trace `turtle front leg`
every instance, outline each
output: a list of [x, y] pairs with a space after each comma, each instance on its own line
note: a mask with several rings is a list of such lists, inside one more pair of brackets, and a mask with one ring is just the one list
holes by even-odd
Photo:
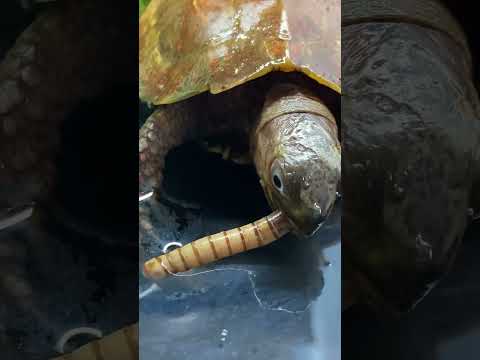
[[[150, 216], [151, 207], [147, 204], [143, 204], [144, 200], [160, 194], [163, 178], [165, 159], [170, 150], [186, 142], [221, 133], [227, 129], [231, 129], [236, 126], [235, 119], [216, 117], [206, 111], [209, 107], [205, 105], [208, 101], [208, 95], [200, 95], [181, 102], [159, 107], [147, 120], [140, 130], [139, 137], [139, 239], [141, 244], [147, 234], [154, 235], [154, 225]], [[140, 256], [144, 256], [142, 246]]]
[[[170, 150], [182, 144], [199, 136], [204, 132], [199, 129], [200, 116], [196, 116], [191, 106], [195, 99], [188, 101], [159, 107], [147, 120], [140, 130], [139, 137], [139, 241], [141, 245], [144, 241], [144, 238], [153, 232], [154, 227], [150, 213], [150, 206], [143, 204], [144, 200], [152, 198], [154, 194], [158, 195], [160, 191], [163, 179], [163, 171], [165, 163], [165, 159]], [[140, 258], [145, 256], [143, 247], [140, 245]]]
[[201, 121], [199, 114], [195, 114], [193, 109], [183, 102], [178, 104], [166, 105], [158, 108], [147, 120], [140, 130], [139, 139], [139, 200], [143, 199], [154, 192], [158, 193], [162, 184], [165, 159], [169, 151], [185, 142], [195, 139], [206, 132], [201, 130], [199, 124]]
[[232, 119], [216, 116], [208, 111], [208, 105], [211, 95], [204, 94], [176, 103], [158, 107], [141, 128], [139, 134], [139, 200], [154, 192], [158, 194], [161, 189], [163, 178], [163, 171], [166, 157], [170, 150], [186, 142], [220, 134], [228, 129], [239, 129], [244, 124], [232, 116]]

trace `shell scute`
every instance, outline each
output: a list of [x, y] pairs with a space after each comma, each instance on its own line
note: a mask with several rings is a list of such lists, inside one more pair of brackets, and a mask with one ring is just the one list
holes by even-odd
[[142, 15], [140, 22], [140, 99], [155, 104], [164, 104], [176, 102], [206, 91], [219, 93], [274, 71], [300, 71], [322, 84], [340, 93], [341, 33], [340, 0], [153, 0]]

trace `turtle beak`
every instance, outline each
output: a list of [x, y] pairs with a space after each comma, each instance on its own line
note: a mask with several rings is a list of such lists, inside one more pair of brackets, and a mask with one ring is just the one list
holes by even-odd
[[293, 233], [300, 237], [310, 237], [314, 235], [321, 227], [324, 223], [328, 217], [328, 212], [323, 213], [316, 209], [303, 209], [300, 211], [298, 211], [291, 214], [287, 214], [288, 217], [293, 226]]
[[274, 192], [270, 192], [271, 198], [267, 196], [270, 204], [273, 209], [279, 209], [285, 214], [292, 226], [292, 233], [300, 237], [308, 237], [312, 236], [318, 231], [328, 218], [333, 208], [336, 201], [336, 196], [319, 196], [316, 201], [306, 202], [297, 197], [295, 201], [290, 198], [286, 198]]

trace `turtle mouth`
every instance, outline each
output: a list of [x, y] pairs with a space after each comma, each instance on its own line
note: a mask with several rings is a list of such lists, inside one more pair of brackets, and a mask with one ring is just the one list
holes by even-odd
[[315, 235], [319, 229], [323, 226], [327, 219], [330, 211], [323, 214], [317, 211], [311, 210], [305, 210], [295, 214], [289, 215], [288, 213], [286, 214], [288, 219], [292, 226], [292, 232], [297, 236], [306, 238]]
[[333, 203], [329, 206], [308, 207], [304, 206], [290, 206], [280, 201], [274, 201], [277, 199], [273, 199], [272, 203], [276, 206], [272, 206], [272, 208], [282, 211], [291, 225], [293, 234], [299, 237], [306, 238], [313, 236], [324, 224], [328, 218], [333, 207]]

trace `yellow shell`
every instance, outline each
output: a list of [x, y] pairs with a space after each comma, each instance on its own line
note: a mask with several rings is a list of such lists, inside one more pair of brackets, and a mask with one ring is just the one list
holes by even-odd
[[341, 88], [341, 0], [152, 0], [140, 18], [139, 53], [139, 95], [142, 100], [156, 105], [176, 102], [206, 91], [217, 94], [273, 71], [301, 72], [339, 93]]

